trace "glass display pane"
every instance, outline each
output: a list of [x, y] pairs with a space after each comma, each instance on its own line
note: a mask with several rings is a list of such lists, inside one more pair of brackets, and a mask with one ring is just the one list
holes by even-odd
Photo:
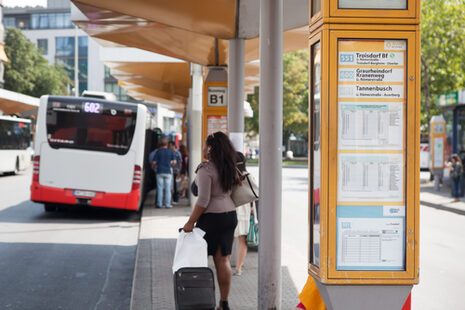
[[320, 41], [312, 46], [311, 51], [312, 84], [311, 91], [311, 124], [312, 128], [311, 143], [313, 150], [311, 153], [311, 165], [312, 169], [311, 190], [311, 245], [311, 263], [319, 267], [320, 249], [320, 132], [321, 116], [320, 112], [321, 75], [321, 52]]
[[405, 270], [405, 265], [405, 152], [405, 92], [406, 60], [407, 44], [405, 40], [374, 40], [338, 40], [338, 142], [337, 189], [337, 270]]
[[338, 7], [341, 9], [403, 9], [407, 9], [407, 0], [338, 0]]
[[323, 0], [312, 0], [311, 3], [312, 8], [311, 12], [312, 17], [319, 13], [321, 10], [321, 1]]
[[[446, 162], [451, 160], [451, 155], [454, 153], [452, 145], [453, 145], [453, 110], [446, 110], [442, 112], [446, 122], [446, 137], [445, 154], [445, 158]], [[428, 163], [428, 168], [429, 166], [429, 161]]]

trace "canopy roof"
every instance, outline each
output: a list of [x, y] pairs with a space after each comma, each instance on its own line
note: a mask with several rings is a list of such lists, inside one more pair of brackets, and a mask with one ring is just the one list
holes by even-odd
[[36, 109], [39, 107], [40, 99], [22, 94], [3, 89], [0, 89], [0, 109], [3, 113], [8, 114], [16, 114]]
[[[72, 11], [73, 22], [105, 46], [119, 45], [134, 47], [206, 66], [226, 66], [228, 62], [228, 39], [245, 38], [245, 62], [249, 63], [259, 58], [259, 0], [238, 1], [234, 0], [131, 0], [130, 6], [125, 0], [72, 0], [80, 12], [74, 9]], [[140, 99], [143, 93], [146, 100], [148, 95], [153, 99], [164, 99], [175, 105], [186, 103], [190, 84], [190, 72], [186, 64], [181, 71], [181, 66], [171, 63], [164, 65], [158, 63], [151, 65], [145, 64], [135, 65], [111, 63], [112, 74], [121, 81], [121, 85], [128, 90], [128, 94]], [[286, 0], [284, 4], [284, 18], [283, 51], [287, 52], [307, 48], [309, 0]], [[250, 66], [246, 65], [246, 90], [250, 91], [252, 86], [258, 84], [258, 62]], [[174, 70], [172, 76], [167, 72]], [[161, 72], [152, 72], [157, 69]]]

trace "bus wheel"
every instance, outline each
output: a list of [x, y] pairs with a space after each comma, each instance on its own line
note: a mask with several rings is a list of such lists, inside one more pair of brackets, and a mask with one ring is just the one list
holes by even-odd
[[46, 212], [52, 212], [57, 211], [57, 207], [55, 205], [51, 204], [44, 204], [44, 208]]
[[14, 175], [19, 173], [19, 159], [17, 158], [16, 160], [15, 169], [13, 173]]

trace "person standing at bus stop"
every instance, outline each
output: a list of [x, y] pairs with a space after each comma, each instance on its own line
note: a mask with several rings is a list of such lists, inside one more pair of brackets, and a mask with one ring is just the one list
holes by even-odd
[[463, 169], [463, 167], [462, 162], [460, 158], [457, 154], [453, 154], [451, 160], [452, 158], [452, 165], [450, 169], [450, 175], [453, 183], [454, 193], [454, 198], [453, 202], [459, 202], [460, 192], [460, 180]]
[[178, 192], [176, 179], [177, 179], [181, 167], [182, 161], [182, 157], [180, 152], [176, 149], [176, 145], [174, 141], [170, 141], [169, 144], [169, 148], [173, 151], [174, 155], [175, 153], [176, 163], [173, 168], [173, 203], [177, 203], [179, 199], [179, 194]]
[[171, 208], [171, 195], [172, 173], [172, 167], [174, 167], [176, 163], [176, 158], [174, 152], [168, 148], [168, 140], [165, 136], [161, 141], [161, 145], [159, 149], [155, 152], [151, 164], [156, 173], [157, 193], [157, 199], [156, 208], [163, 208], [163, 195], [164, 197], [164, 206], [167, 208]]
[[206, 232], [203, 238], [207, 241], [208, 249], [208, 255], [213, 256], [213, 260], [215, 265], [220, 294], [220, 305], [219, 310], [229, 310], [228, 298], [231, 285], [232, 273], [230, 262], [234, 232], [237, 225], [237, 217], [235, 204], [231, 198], [232, 187], [238, 182], [236, 167], [236, 153], [229, 138], [222, 132], [215, 132], [207, 137], [203, 150], [204, 158], [208, 160], [198, 167], [195, 182], [198, 188], [198, 198], [195, 206], [187, 222], [182, 229], [186, 232], [192, 232], [194, 225]]

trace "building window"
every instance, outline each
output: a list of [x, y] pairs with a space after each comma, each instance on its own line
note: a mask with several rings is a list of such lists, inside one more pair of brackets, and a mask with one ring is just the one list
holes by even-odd
[[31, 14], [31, 29], [55, 29], [72, 28], [72, 24], [71, 20], [70, 13], [43, 13], [39, 14]]
[[[75, 53], [75, 37], [56, 37], [56, 57], [74, 57]], [[78, 38], [78, 56], [83, 57], [88, 55], [88, 36], [82, 36]]]
[[56, 55], [57, 57], [70, 56], [74, 56], [74, 49], [75, 51], [74, 44], [75, 38], [73, 37], [56, 37]]
[[3, 20], [4, 25], [5, 29], [7, 27], [11, 27], [16, 28], [16, 21], [15, 17], [4, 17]]
[[37, 46], [39, 50], [41, 50], [42, 55], [47, 55], [48, 53], [48, 39], [38, 39], [37, 42]]
[[[70, 80], [74, 81], [75, 53], [75, 37], [56, 37], [56, 61], [64, 66], [65, 70], [68, 72]], [[79, 84], [79, 93], [82, 93], [82, 91], [87, 89], [88, 67], [88, 37], [84, 36], [78, 38], [78, 64], [79, 70], [78, 74]]]
[[105, 66], [104, 67], [104, 78], [107, 79], [114, 80], [113, 76], [111, 74], [111, 69], [109, 67]]
[[170, 132], [176, 131], [176, 129], [174, 125], [174, 118], [168, 117], [163, 117], [163, 132], [168, 133], [172, 133]]
[[115, 94], [116, 97], [118, 101], [129, 102], [140, 102], [127, 95], [124, 89], [118, 85], [118, 83], [116, 79], [113, 80], [115, 81], [105, 81], [104, 91], [106, 92]]

